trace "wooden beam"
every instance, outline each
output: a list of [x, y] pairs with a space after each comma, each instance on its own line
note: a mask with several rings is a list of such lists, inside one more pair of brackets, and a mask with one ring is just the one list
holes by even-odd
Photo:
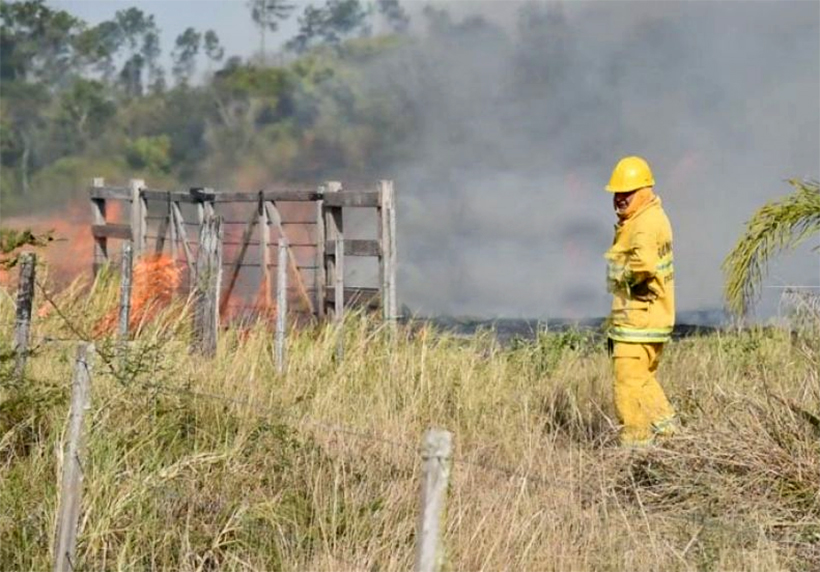
[[36, 266], [36, 254], [32, 252], [23, 252], [19, 258], [20, 271], [17, 295], [14, 334], [14, 343], [15, 361], [13, 379], [19, 382], [23, 380], [26, 363], [28, 356], [32, 309], [34, 293]]
[[[92, 272], [96, 276], [99, 270], [108, 260], [107, 237], [94, 235], [94, 254]], [[106, 225], [106, 199], [92, 196], [91, 201], [93, 225]], [[104, 178], [94, 178], [92, 182], [92, 192], [96, 189], [102, 188], [104, 184]]]
[[[372, 309], [377, 309], [381, 307], [379, 288], [351, 287], [344, 287], [344, 305], [348, 307], [363, 306]], [[332, 302], [336, 300], [336, 290], [334, 286], [329, 286], [325, 293], [327, 300]]]
[[193, 280], [194, 272], [194, 261], [188, 238], [184, 220], [179, 207], [177, 203], [172, 203], [171, 209], [175, 224], [177, 229], [177, 233], [181, 240], [189, 272], [189, 279]]
[[254, 202], [259, 200], [260, 192], [264, 201], [299, 202], [309, 202], [317, 200], [317, 192], [310, 190], [261, 190], [263, 191], [251, 192], [215, 191], [213, 195], [214, 202]]
[[[242, 262], [247, 251], [252, 234], [258, 222], [258, 213], [262, 206], [259, 195], [256, 196], [259, 203], [258, 209], [254, 210], [243, 232], [240, 248], [235, 259], [230, 272], [229, 280], [220, 304], [220, 312], [224, 314], [227, 308], [228, 301], [238, 278], [238, 275], [242, 265]], [[206, 212], [208, 207], [206, 202]]]
[[270, 266], [271, 263], [269, 247], [270, 243], [270, 225], [267, 203], [260, 200], [258, 207], [258, 223], [260, 230], [260, 236], [259, 245], [262, 286], [264, 290], [264, 301], [266, 309], [272, 306], [272, 302], [271, 294], [272, 288]]
[[325, 315], [325, 297], [327, 276], [326, 273], [326, 233], [324, 213], [324, 203], [325, 187], [323, 185], [318, 188], [318, 193], [319, 197], [316, 202], [316, 227], [315, 231], [316, 241], [316, 260], [315, 264], [317, 268], [315, 275], [314, 285], [316, 305], [316, 315], [319, 320], [323, 319]]
[[131, 188], [109, 187], [104, 187], [102, 178], [98, 178], [93, 181], [100, 181], [99, 185], [93, 183], [89, 194], [90, 199], [115, 200], [120, 200], [129, 201], [131, 198]]
[[[110, 223], [108, 224], [92, 224], [91, 227], [92, 234], [96, 239], [113, 238], [125, 240], [131, 240], [132, 238], [131, 226], [128, 224]], [[107, 256], [105, 258], [107, 261]]]
[[325, 207], [378, 207], [380, 194], [379, 191], [341, 191], [334, 195], [325, 196]]
[[[371, 257], [376, 257], [381, 255], [380, 244], [378, 240], [360, 239], [344, 239], [344, 256]], [[330, 240], [326, 242], [326, 252], [335, 254], [335, 241]]]
[[142, 189], [145, 185], [144, 181], [140, 179], [133, 179], [130, 181], [131, 197], [131, 221], [132, 243], [134, 254], [134, 258], [137, 259], [145, 252], [145, 237], [147, 233], [147, 222], [145, 218], [147, 215], [147, 208], [142, 193]]

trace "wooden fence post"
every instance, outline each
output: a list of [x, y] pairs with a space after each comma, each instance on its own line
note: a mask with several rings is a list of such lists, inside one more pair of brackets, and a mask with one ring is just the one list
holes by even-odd
[[288, 264], [288, 247], [286, 237], [280, 234], [278, 246], [277, 291], [276, 340], [275, 338], [276, 356], [276, 363], [277, 373], [284, 374], [286, 367], [286, 357], [285, 352], [287, 309], [287, 286]]
[[450, 472], [450, 462], [452, 450], [452, 433], [443, 430], [431, 429], [425, 433], [422, 448], [423, 470], [421, 489], [421, 510], [418, 522], [416, 563], [415, 572], [439, 572], [442, 568], [444, 560], [444, 551], [440, 537], [443, 529], [447, 488]]
[[36, 261], [36, 255], [30, 251], [20, 254], [20, 273], [16, 304], [14, 343], [15, 359], [14, 378], [22, 382], [29, 350], [30, 327], [35, 283]]
[[392, 181], [382, 180], [379, 184], [379, 216], [378, 225], [381, 247], [380, 260], [381, 298], [383, 318], [391, 327], [395, 329], [397, 314], [398, 316], [396, 289], [396, 240], [395, 193]]
[[271, 236], [267, 205], [261, 197], [258, 207], [258, 224], [260, 232], [259, 237], [259, 249], [262, 286], [264, 293], [263, 302], [266, 309], [270, 308], [271, 304], [271, 297], [272, 285], [270, 265], [270, 242]]
[[[330, 257], [326, 254], [327, 276], [334, 288], [333, 314], [338, 330], [336, 353], [337, 361], [343, 359], [344, 351], [344, 240], [343, 213], [342, 207], [325, 207], [325, 230], [327, 239], [334, 241], [334, 251]], [[341, 182], [329, 181], [326, 185], [325, 193], [333, 193], [340, 192], [342, 188]]]
[[121, 274], [121, 281], [118, 334], [121, 358], [125, 360], [127, 348], [127, 343], [129, 335], [129, 331], [131, 304], [132, 276], [132, 257], [133, 249], [130, 241], [125, 241], [122, 245]]
[[145, 185], [144, 180], [138, 179], [130, 179], [131, 199], [131, 227], [134, 258], [139, 258], [145, 251], [146, 245], [147, 223], [147, 203], [142, 195], [141, 190]]
[[53, 572], [64, 572], [77, 569], [76, 554], [76, 544], [81, 506], [83, 473], [80, 457], [84, 440], [84, 414], [90, 406], [90, 375], [94, 351], [94, 344], [80, 343], [77, 350], [72, 387], [72, 393], [67, 440], [62, 463], [62, 478], [59, 511], [57, 517], [57, 524]]
[[320, 321], [324, 318], [326, 307], [326, 286], [327, 282], [326, 259], [326, 248], [327, 232], [325, 226], [325, 221], [324, 202], [323, 197], [326, 189], [324, 184], [317, 189], [319, 197], [316, 203], [317, 207], [316, 216], [316, 259], [315, 286], [315, 307], [317, 319]]
[[212, 214], [206, 214], [205, 219], [200, 229], [199, 246], [197, 254], [193, 317], [194, 321], [194, 337], [192, 350], [208, 357], [215, 355], [218, 335], [219, 319], [220, 291], [222, 268], [222, 227], [221, 218]]
[[[96, 277], [100, 269], [108, 260], [108, 256], [107, 237], [101, 236], [94, 236], [94, 242], [93, 275]], [[91, 201], [93, 225], [106, 225], [106, 200], [102, 198], [92, 198]], [[94, 178], [92, 181], [92, 188], [100, 188], [104, 187], [104, 178]]]

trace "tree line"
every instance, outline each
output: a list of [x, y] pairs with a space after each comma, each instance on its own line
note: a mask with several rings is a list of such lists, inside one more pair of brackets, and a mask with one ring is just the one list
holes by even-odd
[[[0, 194], [5, 214], [19, 206], [52, 203], [55, 195], [97, 173], [115, 178], [139, 173], [153, 180], [171, 183], [196, 178], [226, 184], [237, 170], [264, 171], [279, 179], [296, 179], [338, 169], [365, 170], [365, 159], [381, 146], [380, 136], [393, 111], [370, 99], [357, 84], [357, 71], [371, 58], [407, 40], [408, 15], [398, 0], [378, 0], [371, 4], [356, 0], [327, 0], [323, 5], [307, 5], [300, 15], [288, 0], [248, 0], [246, 6], [260, 36], [260, 53], [248, 58], [227, 56], [216, 31], [186, 28], [178, 35], [170, 52], [163, 52], [156, 17], [134, 7], [118, 10], [112, 19], [91, 25], [65, 10], [51, 7], [43, 0], [0, 3]], [[279, 38], [282, 47], [276, 65], [269, 63], [267, 42], [287, 18], [296, 18], [297, 30], [291, 39]]]

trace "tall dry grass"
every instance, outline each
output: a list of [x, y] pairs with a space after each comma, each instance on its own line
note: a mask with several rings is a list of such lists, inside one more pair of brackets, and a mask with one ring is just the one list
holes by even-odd
[[[820, 479], [818, 337], [774, 328], [729, 332], [678, 341], [667, 348], [660, 376], [683, 420], [683, 434], [645, 452], [617, 448], [609, 363], [599, 338], [584, 332], [549, 334], [501, 348], [489, 332], [465, 340], [421, 326], [401, 331], [395, 346], [381, 326], [358, 315], [345, 323], [345, 360], [335, 362], [336, 331], [329, 326], [290, 333], [288, 374], [277, 377], [271, 357], [271, 335], [263, 326], [224, 332], [213, 362], [187, 355], [189, 318], [182, 302], [139, 330], [125, 365], [116, 360], [113, 341], [98, 340], [85, 463], [85, 493], [78, 552], [81, 569], [278, 570], [406, 570], [412, 568], [420, 461], [417, 450], [423, 431], [433, 424], [454, 432], [456, 449], [444, 540], [448, 570], [814, 570], [820, 566]], [[86, 293], [77, 286], [54, 297], [62, 312], [50, 311], [33, 322], [34, 353], [23, 385], [10, 379], [10, 328], [4, 326], [0, 428], [0, 568], [11, 570], [47, 569], [50, 565], [61, 459], [75, 344], [58, 340], [88, 333], [116, 302], [116, 283], [105, 276]], [[13, 324], [13, 300], [7, 292], [0, 294], [0, 321]], [[41, 292], [36, 304], [48, 306]]]

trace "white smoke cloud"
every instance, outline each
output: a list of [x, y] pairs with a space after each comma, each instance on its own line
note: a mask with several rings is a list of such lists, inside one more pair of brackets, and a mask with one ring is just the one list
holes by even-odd
[[[789, 192], [786, 177], [818, 177], [820, 165], [820, 4], [803, 2], [618, 2], [531, 3], [522, 24], [520, 2], [457, 2], [433, 5], [453, 12], [449, 32], [443, 36], [422, 32], [409, 48], [374, 67], [371, 74], [374, 88], [398, 87], [418, 121], [418, 135], [401, 161], [389, 168], [399, 194], [400, 299], [416, 312], [488, 316], [599, 317], [608, 311], [602, 255], [610, 241], [614, 219], [608, 194], [603, 191], [614, 163], [625, 154], [643, 154], [653, 166], [660, 194], [674, 227], [679, 312], [722, 306], [720, 265], [750, 214], [767, 200]], [[818, 258], [804, 250], [775, 264], [771, 281], [818, 284]], [[761, 308], [764, 315], [775, 310], [777, 291], [768, 290]], [[414, 4], [416, 29], [424, 18]]]

